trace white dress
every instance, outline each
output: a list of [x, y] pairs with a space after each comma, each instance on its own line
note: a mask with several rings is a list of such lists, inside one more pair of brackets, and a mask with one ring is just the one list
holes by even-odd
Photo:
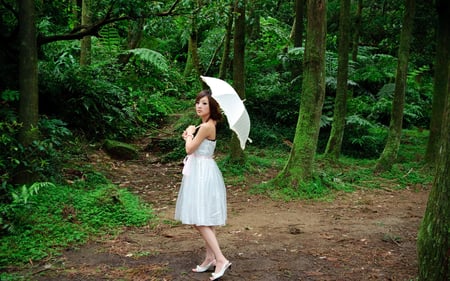
[[216, 226], [225, 225], [227, 216], [226, 195], [226, 190], [222, 175], [213, 157], [214, 152], [217, 142], [206, 139], [204, 139], [197, 150], [185, 159], [185, 165], [183, 171], [183, 176], [176, 204], [175, 215], [175, 219], [180, 221], [184, 224], [204, 226]]

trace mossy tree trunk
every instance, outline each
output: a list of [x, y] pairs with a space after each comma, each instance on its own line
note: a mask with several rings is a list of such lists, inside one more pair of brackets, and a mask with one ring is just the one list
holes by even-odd
[[195, 70], [195, 74], [198, 78], [199, 84], [203, 85], [201, 81], [200, 75], [202, 75], [202, 71], [200, 63], [200, 60], [198, 52], [198, 36], [199, 38], [198, 29], [198, 14], [201, 8], [201, 1], [196, 1], [196, 9], [194, 9], [194, 12], [191, 17], [190, 34], [188, 44], [188, 50], [187, 59], [184, 71], [184, 76], [189, 77]]
[[412, 37], [412, 33], [415, 10], [415, 0], [406, 0], [405, 10], [400, 38], [400, 43], [398, 53], [398, 60], [394, 93], [394, 95], [391, 112], [391, 116], [387, 141], [383, 151], [375, 166], [375, 171], [380, 172], [391, 169], [392, 165], [395, 163], [400, 145], [401, 137], [402, 133], [403, 115], [405, 99], [406, 85], [410, 44]]
[[[294, 10], [295, 16], [294, 21], [291, 32], [291, 39], [293, 42], [295, 48], [299, 48], [303, 46], [304, 19], [305, 7], [305, 0], [295, 0]], [[299, 78], [302, 73], [302, 63], [297, 63], [292, 66], [292, 80], [296, 82], [294, 83], [299, 89], [301, 85], [301, 81]]]
[[325, 153], [326, 157], [335, 160], [339, 158], [341, 150], [346, 118], [347, 106], [347, 89], [349, 52], [350, 38], [350, 0], [340, 0], [340, 12], [338, 46], [338, 62], [337, 85], [336, 98], [335, 98], [333, 122], [331, 131], [326, 148]]
[[[86, 36], [81, 40], [80, 53], [80, 65], [84, 66], [92, 64], [91, 63], [91, 36]], [[86, 25], [87, 26], [91, 25], [91, 0], [82, 0], [82, 11], [81, 24], [82, 26]]]
[[291, 37], [295, 48], [296, 47], [302, 47], [303, 43], [304, 20], [304, 12], [305, 0], [295, 0], [294, 9], [295, 16], [293, 26], [292, 25]]
[[[35, 21], [35, 9], [33, 0], [18, 0], [19, 8], [19, 32], [20, 44], [19, 48], [20, 52], [19, 59], [19, 90], [20, 94], [19, 115], [19, 121], [23, 124], [19, 134], [19, 142], [25, 147], [29, 145], [35, 140], [39, 138], [38, 124], [39, 116], [38, 76], [37, 65], [37, 47]], [[33, 181], [33, 175], [26, 171], [22, 171], [14, 180], [18, 183], [29, 183]]]
[[[246, 0], [236, 0], [234, 8], [235, 16], [234, 48], [233, 71], [233, 86], [243, 101], [245, 98], [245, 33], [246, 32], [245, 15]], [[230, 146], [230, 157], [232, 162], [245, 162], [245, 155], [234, 132], [233, 134]]]
[[258, 40], [261, 36], [261, 19], [260, 21], [261, 16], [262, 4], [260, 0], [248, 0], [247, 7], [247, 11], [248, 23], [246, 28], [249, 41], [254, 41]]
[[439, 150], [439, 142], [443, 120], [442, 116], [445, 106], [445, 100], [449, 94], [447, 77], [449, 77], [450, 47], [450, 20], [449, 22], [450, 13], [448, 10], [448, 1], [440, 1], [437, 11], [439, 15], [438, 17], [437, 38], [436, 60], [435, 64], [434, 83], [432, 110], [430, 125], [430, 133], [428, 141], [425, 159], [427, 164], [432, 167], [435, 166], [436, 161]]
[[[432, 188], [429, 195], [427, 206], [423, 220], [420, 227], [417, 243], [419, 267], [419, 281], [426, 281], [430, 280], [443, 281], [450, 280], [450, 175], [450, 99], [449, 95], [450, 87], [450, 76], [447, 69], [447, 76], [436, 75], [436, 79], [442, 79], [442, 81], [435, 80], [435, 84], [447, 93], [444, 97], [443, 102], [444, 106], [442, 118], [441, 131], [438, 148], [436, 151], [436, 173]], [[449, 38], [449, 27], [448, 20], [450, 16], [450, 3], [445, 0], [441, 0], [437, 2], [439, 22], [438, 33], [438, 48], [450, 49]], [[449, 59], [447, 55], [447, 68], [450, 67]], [[441, 86], [441, 83], [445, 85], [445, 89]]]
[[233, 13], [234, 6], [233, 3], [230, 3], [230, 9], [228, 13], [228, 17], [227, 21], [225, 38], [224, 43], [224, 47], [223, 51], [222, 58], [219, 70], [219, 79], [225, 80], [227, 75], [227, 70], [229, 66], [230, 59], [229, 58], [231, 46], [232, 33], [233, 23], [234, 18]]
[[357, 61], [358, 52], [359, 44], [359, 40], [362, 22], [363, 1], [364, 0], [358, 0], [358, 2], [355, 16], [353, 33], [352, 44], [352, 59], [353, 61]]
[[300, 102], [300, 110], [292, 149], [287, 164], [274, 181], [278, 186], [298, 187], [303, 183], [308, 182], [312, 179], [313, 165], [317, 144], [320, 126], [320, 121], [325, 93], [325, 59], [326, 37], [326, 14], [327, 0], [308, 0], [307, 5], [307, 28], [306, 43], [304, 59], [302, 90]]

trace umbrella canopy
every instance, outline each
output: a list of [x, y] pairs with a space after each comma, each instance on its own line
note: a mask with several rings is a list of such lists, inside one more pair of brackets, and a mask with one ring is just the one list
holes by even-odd
[[234, 131], [239, 139], [241, 147], [244, 151], [247, 140], [251, 142], [252, 141], [248, 138], [250, 130], [250, 119], [243, 102], [233, 87], [226, 82], [220, 79], [211, 77], [201, 76], [201, 79], [210, 87], [211, 95], [218, 103], [226, 116], [230, 129]]

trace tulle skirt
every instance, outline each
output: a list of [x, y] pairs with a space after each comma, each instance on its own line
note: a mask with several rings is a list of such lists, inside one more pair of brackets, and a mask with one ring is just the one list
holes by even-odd
[[210, 157], [189, 156], [188, 164], [187, 162], [183, 172], [183, 176], [176, 204], [175, 215], [175, 219], [180, 221], [184, 224], [204, 226], [216, 226], [225, 225], [227, 216], [226, 195], [226, 190], [222, 175], [215, 161]]

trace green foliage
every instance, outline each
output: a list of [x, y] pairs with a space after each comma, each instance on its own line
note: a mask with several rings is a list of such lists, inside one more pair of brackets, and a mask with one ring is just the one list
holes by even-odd
[[[110, 184], [104, 184], [98, 183], [98, 178], [94, 177], [92, 182], [81, 179], [72, 186], [67, 186], [48, 184], [40, 184], [39, 193], [35, 192], [36, 187], [32, 186], [21, 192], [11, 205], [1, 205], [2, 216], [14, 216], [22, 220], [15, 220], [15, 230], [0, 237], [0, 266], [11, 264], [20, 264], [34, 260], [39, 260], [47, 256], [59, 255], [60, 250], [68, 246], [83, 243], [92, 235], [105, 234], [123, 226], [130, 226], [134, 225], [141, 226], [150, 222], [154, 217], [151, 208], [142, 203], [137, 197], [125, 189], [122, 189]], [[32, 193], [33, 205], [28, 198]]]
[[385, 142], [387, 138], [387, 131], [385, 128], [375, 125], [369, 121], [356, 115], [347, 116], [346, 123], [345, 133], [347, 137], [343, 140], [342, 149], [342, 153], [345, 155], [358, 158], [375, 158], [379, 156], [384, 147]]
[[[39, 121], [37, 130], [40, 132], [40, 139], [33, 141], [29, 146], [23, 146], [18, 140], [18, 135], [22, 125], [17, 120], [16, 112], [11, 108], [8, 107], [9, 103], [5, 102], [6, 107], [0, 110], [0, 116], [2, 121], [0, 121], [0, 156], [0, 180], [4, 183], [10, 182], [18, 175], [20, 171], [26, 170], [34, 174], [37, 180], [46, 180], [50, 178], [54, 180], [61, 180], [60, 176], [61, 164], [65, 159], [64, 149], [68, 139], [72, 136], [71, 132], [61, 120], [42, 117]], [[8, 94], [3, 94], [2, 97], [11, 100], [15, 99], [11, 92]], [[2, 201], [5, 194], [4, 190], [0, 189], [0, 202]]]
[[[160, 122], [161, 118], [172, 112], [172, 108], [176, 101], [174, 97], [163, 95], [160, 91], [151, 92], [135, 85], [132, 89], [126, 84], [119, 88], [120, 82], [109, 74], [117, 65], [111, 65], [106, 68], [101, 68], [94, 66], [80, 69], [73, 67], [60, 70], [63, 74], [57, 77], [53, 76], [54, 70], [51, 63], [42, 67], [43, 76], [49, 76], [43, 83], [43, 91], [50, 93], [45, 98], [47, 106], [42, 111], [57, 115], [74, 127], [81, 131], [89, 138], [98, 140], [104, 138], [110, 138], [127, 139], [143, 133], [145, 129], [154, 126]], [[54, 83], [54, 79], [60, 79], [60, 83]]]
[[302, 199], [322, 199], [327, 196], [331, 191], [321, 182], [319, 178], [315, 178], [315, 179], [309, 182], [304, 183], [300, 183], [298, 186], [294, 187], [290, 184], [284, 181], [281, 185], [279, 180], [278, 182], [271, 181], [257, 185], [253, 188], [252, 192], [257, 193], [262, 193], [266, 194], [272, 198], [276, 200], [281, 200], [288, 201]]
[[[303, 199], [326, 200], [332, 200], [336, 192], [351, 192], [362, 189], [406, 189], [419, 190], [428, 189], [433, 180], [434, 173], [424, 167], [422, 159], [428, 137], [428, 132], [415, 130], [405, 130], [402, 140], [399, 158], [392, 170], [381, 174], [375, 174], [373, 169], [376, 159], [369, 160], [343, 156], [339, 160], [339, 162], [331, 162], [320, 154], [316, 157], [313, 180], [306, 183], [299, 183], [295, 186], [291, 183], [281, 179], [274, 178], [251, 187], [251, 193], [264, 194], [278, 200], [286, 200], [286, 201]], [[286, 159], [272, 154], [267, 154], [266, 159], [279, 159], [281, 164], [271, 167], [280, 170]], [[259, 171], [260, 174], [264, 174], [264, 172]], [[260, 157], [264, 155], [259, 154]]]
[[54, 186], [52, 183], [45, 182], [41, 183], [37, 182], [29, 186], [23, 185], [17, 189], [13, 189], [10, 194], [11, 196], [11, 202], [4, 203], [0, 203], [0, 232], [5, 231], [11, 233], [18, 233], [18, 229], [21, 225], [25, 225], [29, 223], [29, 213], [31, 209], [36, 202], [32, 200], [35, 195], [38, 194], [39, 190], [44, 188]]
[[155, 67], [160, 71], [165, 72], [163, 71], [168, 71], [169, 69], [168, 63], [165, 57], [160, 53], [153, 50], [142, 48], [136, 48], [138, 49], [133, 49], [126, 52], [129, 53], [134, 54], [136, 57], [137, 62], [135, 63], [139, 63], [139, 61], [143, 61], [144, 62], [149, 63]]
[[[351, 79], [355, 81], [359, 84], [368, 85], [367, 83], [371, 83], [377, 86], [383, 85], [387, 83], [392, 82], [395, 77], [397, 63], [397, 59], [394, 57], [389, 55], [377, 53], [373, 54], [376, 49], [365, 47], [367, 48], [360, 48], [360, 51], [358, 55], [358, 65], [356, 71], [351, 74]], [[373, 87], [368, 89], [373, 93]]]
[[238, 163], [231, 161], [229, 154], [222, 155], [217, 158], [217, 163], [225, 179], [227, 184], [238, 186], [244, 183], [248, 177], [262, 175], [266, 173], [270, 169], [280, 169], [286, 160], [288, 155], [286, 150], [276, 148], [264, 150], [256, 149], [252, 147], [246, 148], [246, 161], [243, 163]]
[[[55, 95], [49, 98], [57, 107], [48, 108], [49, 113], [58, 114], [64, 120], [74, 127], [82, 130], [88, 137], [99, 139], [108, 137], [115, 138], [119, 138], [130, 137], [139, 132], [135, 122], [134, 110], [126, 110], [127, 106], [126, 92], [109, 81], [98, 72], [98, 69], [90, 68], [76, 69], [74, 68], [67, 70], [59, 84], [54, 86], [59, 88], [47, 89]], [[47, 78], [51, 81], [52, 77]], [[65, 104], [64, 108], [61, 104]]]
[[288, 52], [290, 26], [272, 17], [263, 17], [261, 20], [261, 35], [248, 49], [248, 55], [251, 59], [247, 65], [247, 78], [246, 99], [245, 104], [249, 112], [252, 124], [251, 137], [254, 140], [253, 145], [261, 147], [270, 146], [285, 147], [284, 142], [286, 139], [292, 141], [295, 126], [298, 115], [300, 93], [298, 89], [298, 78], [294, 83], [290, 72], [293, 66], [301, 63], [301, 54]]
[[106, 50], [110, 55], [111, 53], [116, 54], [120, 52], [121, 43], [122, 39], [119, 34], [118, 30], [112, 26], [105, 26], [100, 30], [98, 40], [99, 47]]

